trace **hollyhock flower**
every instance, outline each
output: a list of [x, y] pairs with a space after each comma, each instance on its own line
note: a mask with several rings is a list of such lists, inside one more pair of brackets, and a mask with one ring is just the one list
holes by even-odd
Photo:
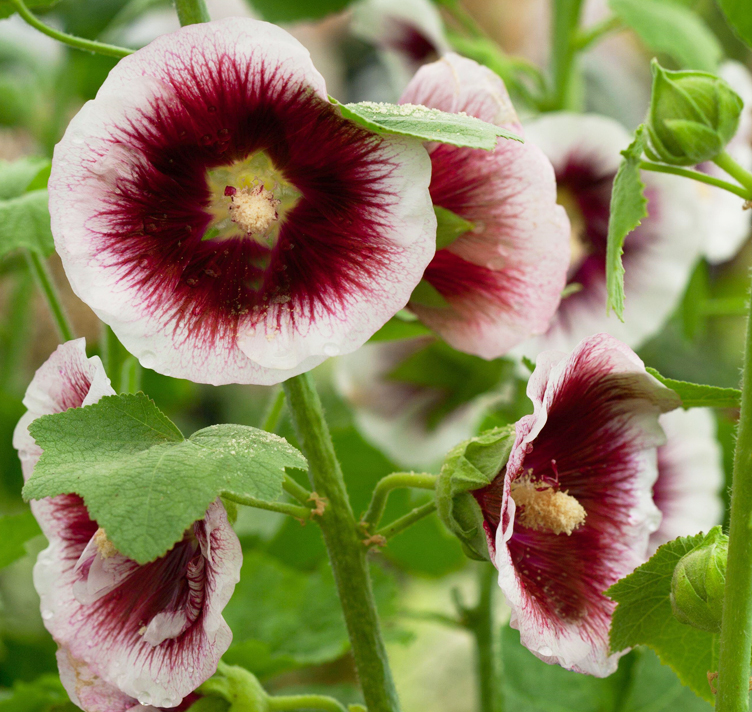
[[680, 536], [689, 536], [708, 531], [722, 520], [723, 504], [720, 493], [725, 481], [721, 448], [716, 438], [716, 424], [712, 413], [706, 409], [699, 408], [686, 411], [679, 409], [661, 416], [660, 423], [667, 436], [667, 443], [657, 449], [658, 476], [653, 489], [653, 500], [663, 515], [659, 529], [651, 535], [649, 547], [652, 553], [659, 546]]
[[605, 259], [612, 183], [621, 160], [620, 153], [633, 139], [618, 122], [601, 116], [553, 112], [531, 122], [526, 127], [527, 136], [541, 147], [554, 165], [561, 202], [570, 208], [572, 255], [566, 282], [575, 292], [564, 298], [549, 328], [544, 335], [525, 344], [521, 350], [529, 356], [546, 349], [572, 350], [581, 339], [593, 333], [608, 332], [635, 349], [657, 332], [677, 306], [695, 263], [699, 259], [703, 242], [703, 209], [700, 198], [704, 188], [703, 184], [655, 173], [643, 172], [649, 215], [636, 230], [627, 236], [624, 247], [625, 289], [625, 323], [606, 313]]
[[[500, 139], [494, 152], [434, 144], [429, 149], [433, 170], [430, 189], [434, 204], [451, 211], [474, 224], [474, 228], [435, 254], [423, 277], [445, 300], [446, 306], [431, 306], [412, 300], [408, 308], [454, 348], [489, 359], [501, 356], [530, 335], [544, 333], [559, 303], [569, 258], [569, 224], [563, 207], [556, 205], [556, 185], [550, 162], [534, 144]], [[521, 134], [522, 130], [502, 81], [486, 67], [452, 53], [420, 69], [402, 96], [401, 103], [419, 104], [451, 112], [463, 112]]]
[[[232, 633], [220, 614], [239, 579], [241, 556], [240, 543], [229, 525], [225, 510], [219, 500], [210, 506], [204, 518], [194, 524], [168, 553], [151, 563], [140, 565], [118, 552], [88, 512], [82, 498], [72, 493], [32, 502], [32, 509], [50, 545], [39, 556], [34, 569], [34, 583], [41, 600], [42, 619], [55, 640], [76, 663], [74, 670], [79, 672], [81, 686], [93, 675], [111, 687], [97, 691], [119, 701], [132, 698], [145, 706], [174, 707], [216, 671], [218, 660], [230, 645]], [[23, 401], [28, 409], [14, 432], [14, 446], [19, 451], [25, 478], [30, 476], [42, 452], [28, 432], [28, 423], [43, 415], [88, 405], [113, 392], [98, 357], [87, 358], [83, 338], [60, 346], [37, 372]]]
[[402, 137], [376, 135], [345, 119], [328, 100], [325, 85], [303, 46], [280, 28], [245, 17], [189, 26], [157, 40], [117, 64], [96, 95], [71, 122], [56, 151], [49, 185], [53, 235], [72, 287], [147, 368], [199, 382], [272, 384], [308, 370], [330, 356], [354, 351], [405, 304], [434, 252], [435, 220], [427, 188], [431, 166], [419, 141]]
[[352, 11], [352, 30], [355, 35], [379, 48], [386, 66], [399, 90], [403, 89], [414, 74], [423, 64], [434, 61], [450, 49], [441, 17], [435, 5], [429, 0], [363, 0], [354, 5]]
[[474, 493], [483, 513], [491, 557], [499, 572], [499, 584], [512, 610], [511, 626], [519, 629], [522, 643], [544, 661], [597, 676], [607, 676], [616, 669], [618, 655], [609, 654], [608, 631], [615, 604], [602, 593], [646, 559], [648, 537], [658, 526], [660, 515], [650, 494], [657, 475], [656, 448], [666, 440], [659, 424], [659, 415], [680, 405], [677, 396], [647, 373], [641, 360], [625, 345], [604, 333], [583, 340], [571, 355], [549, 351], [541, 354], [527, 388], [535, 411], [516, 423], [516, 436], [506, 467], [489, 486]]
[[489, 405], [499, 397], [495, 394], [484, 394], [453, 410], [434, 425], [429, 421], [433, 410], [447, 395], [439, 389], [405, 382], [390, 378], [390, 374], [403, 362], [435, 341], [430, 337], [420, 337], [412, 339], [367, 344], [353, 354], [336, 359], [335, 382], [339, 391], [353, 407], [356, 423], [364, 438], [387, 455], [392, 461], [404, 467], [427, 468], [435, 464], [454, 445], [473, 436]]

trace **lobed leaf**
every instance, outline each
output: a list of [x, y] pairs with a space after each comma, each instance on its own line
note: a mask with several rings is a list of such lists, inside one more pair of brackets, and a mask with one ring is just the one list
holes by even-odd
[[285, 467], [306, 468], [306, 462], [302, 455], [282, 438], [251, 427], [236, 425], [217, 425], [199, 431], [187, 439], [147, 396], [141, 393], [105, 397], [96, 404], [37, 419], [30, 425], [30, 432], [44, 452], [24, 489], [24, 498], [35, 499], [74, 492], [83, 497], [90, 514], [106, 532], [117, 549], [139, 563], [145, 563], [162, 555], [181, 539], [186, 528], [202, 517], [210, 504], [221, 494], [243, 495], [272, 501], [281, 496]]
[[389, 133], [417, 138], [423, 141], [432, 141], [464, 147], [492, 150], [496, 147], [498, 137], [524, 142], [522, 138], [507, 130], [463, 113], [451, 113], [416, 105], [405, 104], [401, 105], [383, 103], [365, 102], [354, 104], [341, 104], [335, 101], [344, 116], [378, 133]]
[[606, 594], [618, 604], [614, 613], [610, 633], [611, 647], [614, 652], [640, 644], [646, 645], [655, 651], [662, 662], [672, 668], [682, 682], [705, 700], [712, 702], [713, 698], [706, 674], [717, 670], [717, 636], [681, 623], [673, 615], [670, 600], [671, 583], [674, 570], [680, 559], [701, 544], [705, 538], [704, 533], [691, 537], [681, 537], [660, 547], [650, 560], [607, 590]]
[[653, 368], [647, 367], [647, 371], [664, 385], [676, 392], [681, 399], [683, 408], [704, 407], [735, 408], [740, 407], [741, 399], [741, 391], [737, 389], [698, 384], [666, 378]]
[[609, 0], [609, 5], [614, 13], [635, 32], [650, 50], [667, 54], [683, 68], [715, 72], [723, 56], [723, 50], [718, 40], [700, 16], [692, 10], [675, 2], [663, 0]]
[[647, 215], [647, 200], [644, 195], [644, 184], [641, 179], [639, 166], [644, 146], [644, 125], [637, 128], [633, 142], [622, 153], [623, 158], [614, 180], [610, 206], [606, 263], [606, 276], [608, 297], [607, 302], [607, 310], [612, 309], [623, 322], [625, 296], [624, 291], [624, 270], [622, 259], [624, 242], [628, 234], [634, 230]]

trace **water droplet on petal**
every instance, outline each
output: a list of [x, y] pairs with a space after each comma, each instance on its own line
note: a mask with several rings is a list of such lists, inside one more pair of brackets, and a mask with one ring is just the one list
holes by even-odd
[[49, 610], [44, 610], [42, 613], [42, 618], [45, 620], [50, 620], [53, 616], [53, 612]]
[[548, 657], [554, 654], [550, 647], [545, 646], [541, 648], [537, 651], [542, 655]]
[[152, 351], [148, 351], [148, 350], [141, 353], [139, 360], [144, 368], [152, 368], [156, 360], [156, 356]]
[[340, 349], [338, 345], [334, 343], [328, 343], [323, 346], [323, 351], [325, 355], [329, 357], [333, 357], [339, 355]]

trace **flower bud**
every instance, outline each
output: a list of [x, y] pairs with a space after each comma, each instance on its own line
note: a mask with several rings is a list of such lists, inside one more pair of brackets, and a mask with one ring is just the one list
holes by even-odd
[[515, 437], [514, 425], [487, 431], [477, 437], [458, 444], [447, 455], [438, 478], [436, 489], [437, 512], [444, 525], [459, 538], [467, 555], [473, 559], [490, 560], [490, 555], [483, 523], [484, 519], [480, 506], [471, 492], [485, 487], [492, 483], [506, 465]]
[[714, 527], [700, 545], [681, 558], [674, 571], [670, 597], [673, 613], [680, 622], [711, 633], [720, 633], [727, 559], [728, 537], [723, 534], [720, 527]]
[[743, 101], [724, 80], [709, 73], [697, 71], [671, 71], [663, 69], [654, 59], [652, 64], [653, 74], [653, 84], [651, 102], [647, 122], [649, 142], [644, 151], [650, 159], [674, 165], [694, 165], [711, 159], [720, 154], [736, 132], [743, 107]]

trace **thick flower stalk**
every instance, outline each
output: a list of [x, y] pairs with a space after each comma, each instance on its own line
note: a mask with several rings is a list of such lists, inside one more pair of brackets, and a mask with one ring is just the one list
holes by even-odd
[[[210, 506], [204, 518], [188, 528], [182, 540], [159, 559], [140, 566], [117, 551], [95, 520], [91, 519], [82, 498], [72, 493], [33, 502], [31, 507], [50, 545], [38, 557], [34, 570], [34, 583], [41, 600], [42, 619], [60, 648], [58, 658], [66, 687], [74, 692], [84, 709], [94, 712], [119, 712], [137, 704], [174, 708], [215, 672], [219, 660], [231, 642], [232, 634], [221, 614], [238, 581], [242, 556], [239, 542], [228, 522], [226, 512], [218, 500]], [[14, 432], [14, 445], [18, 451], [27, 480], [42, 452], [28, 432], [28, 424], [40, 416], [95, 403], [103, 396], [114, 394], [98, 357], [87, 358], [83, 339], [63, 344], [37, 372], [23, 401], [28, 410]], [[118, 700], [109, 707], [99, 705], [100, 698]]]
[[[433, 170], [430, 188], [433, 203], [472, 223], [473, 228], [436, 253], [423, 278], [439, 294], [444, 303], [431, 304], [420, 301], [415, 294], [409, 306], [421, 320], [456, 349], [490, 359], [501, 356], [532, 335], [546, 331], [559, 303], [569, 261], [569, 223], [562, 207], [556, 204], [556, 185], [552, 166], [535, 143], [500, 140], [493, 152], [443, 145], [428, 146]], [[421, 68], [401, 96], [401, 103], [419, 104], [451, 112], [464, 112], [522, 135], [522, 129], [503, 83], [491, 70], [450, 52], [439, 61]]]
[[704, 185], [670, 176], [643, 172], [649, 215], [627, 238], [624, 246], [625, 288], [626, 293], [624, 323], [606, 312], [606, 252], [612, 183], [621, 160], [620, 152], [632, 142], [629, 134], [617, 121], [598, 115], [582, 115], [564, 112], [546, 115], [527, 124], [525, 134], [545, 152], [555, 168], [560, 202], [568, 208], [571, 224], [571, 260], [567, 276], [568, 295], [563, 300], [549, 328], [544, 335], [525, 344], [521, 350], [531, 357], [545, 349], [571, 350], [584, 338], [601, 331], [609, 333], [633, 348], [637, 348], [658, 331], [677, 306], [703, 247], [706, 213], [705, 201], [714, 199]]
[[71, 122], [55, 153], [49, 188], [53, 235], [72, 287], [144, 365], [167, 375], [216, 384], [235, 382], [272, 384], [313, 368], [328, 357], [354, 351], [406, 303], [434, 252], [435, 219], [427, 189], [431, 165], [420, 142], [410, 138], [376, 135], [344, 119], [328, 99], [324, 82], [301, 43], [274, 25], [243, 18], [189, 26], [159, 39], [118, 63], [93, 100]]
[[715, 418], [710, 410], [698, 408], [686, 411], [680, 409], [661, 415], [660, 424], [666, 435], [666, 443], [658, 448], [657, 455], [658, 475], [653, 490], [653, 499], [662, 515], [660, 526], [650, 537], [649, 548], [652, 553], [661, 545], [681, 536], [689, 536], [708, 531], [722, 521], [724, 505], [720, 494], [725, 481], [721, 448], [717, 439]]
[[657, 475], [657, 448], [666, 441], [658, 417], [679, 405], [678, 397], [647, 373], [642, 362], [628, 347], [604, 333], [584, 340], [570, 356], [557, 352], [542, 353], [527, 388], [535, 411], [517, 422], [515, 439], [505, 466], [490, 485], [474, 492], [483, 514], [491, 557], [499, 572], [499, 584], [512, 610], [511, 626], [519, 629], [522, 643], [544, 661], [597, 676], [609, 676], [616, 668], [618, 656], [609, 652], [608, 631], [615, 604], [602, 592], [646, 560], [649, 535], [657, 528], [661, 517], [650, 494]]

